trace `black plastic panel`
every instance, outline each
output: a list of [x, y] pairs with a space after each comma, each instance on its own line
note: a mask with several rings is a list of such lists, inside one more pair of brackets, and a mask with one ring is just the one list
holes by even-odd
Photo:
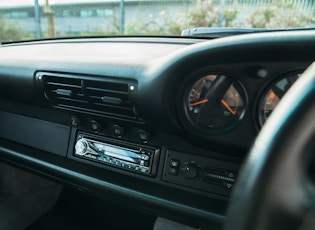
[[0, 112], [0, 137], [32, 147], [66, 157], [70, 132], [70, 127], [54, 123], [32, 118], [10, 113], [4, 112]]

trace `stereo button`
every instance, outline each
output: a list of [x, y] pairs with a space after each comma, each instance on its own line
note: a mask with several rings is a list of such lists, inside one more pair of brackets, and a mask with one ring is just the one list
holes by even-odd
[[71, 125], [74, 127], [79, 127], [80, 125], [80, 121], [77, 117], [73, 116], [71, 118]]
[[141, 130], [138, 131], [138, 136], [141, 141], [148, 142], [150, 138], [150, 135], [147, 131]]
[[118, 125], [114, 125], [112, 128], [112, 131], [115, 137], [121, 138], [124, 134], [125, 132], [124, 128], [122, 128], [122, 127]]
[[92, 120], [89, 122], [90, 128], [93, 132], [100, 132], [101, 130], [101, 124], [94, 120]]
[[144, 160], [148, 161], [150, 159], [149, 156], [143, 154], [142, 156], [141, 154], [141, 159]]
[[168, 171], [169, 174], [172, 175], [176, 175], [174, 176], [178, 175], [178, 169], [176, 168], [170, 167]]
[[171, 159], [170, 162], [170, 166], [173, 167], [178, 168], [180, 164], [180, 161], [179, 160]]

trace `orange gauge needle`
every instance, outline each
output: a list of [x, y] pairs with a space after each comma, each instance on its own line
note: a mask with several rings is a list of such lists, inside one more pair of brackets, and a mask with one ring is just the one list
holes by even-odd
[[272, 101], [274, 99], [276, 95], [274, 94], [276, 93], [272, 92], [269, 94], [269, 97]]
[[191, 107], [201, 104], [207, 103], [208, 101], [208, 99], [205, 99], [198, 101], [194, 103], [188, 105]]
[[225, 100], [222, 99], [221, 102], [229, 111], [231, 114], [236, 115], [236, 110], [232, 110], [232, 108], [227, 104]]

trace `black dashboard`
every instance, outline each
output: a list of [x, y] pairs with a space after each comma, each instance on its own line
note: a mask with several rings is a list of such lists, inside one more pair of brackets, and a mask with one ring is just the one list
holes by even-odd
[[230, 194], [243, 160], [262, 126], [283, 95], [299, 76], [315, 60], [315, 31], [289, 31], [235, 36], [210, 40], [187, 38], [109, 38], [52, 40], [1, 45], [0, 57], [0, 159], [6, 162], [106, 199], [110, 198], [158, 215], [199, 224], [212, 220], [223, 221]]

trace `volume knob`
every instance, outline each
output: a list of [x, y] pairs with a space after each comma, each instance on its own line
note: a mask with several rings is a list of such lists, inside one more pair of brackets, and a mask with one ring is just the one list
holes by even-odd
[[78, 140], [75, 146], [75, 153], [78, 155], [85, 155], [87, 151], [88, 147], [88, 142], [86, 140], [82, 139], [81, 139], [79, 140]]
[[191, 164], [186, 165], [183, 169], [184, 176], [188, 179], [192, 179], [197, 177], [198, 173], [198, 171], [199, 171], [197, 166], [195, 164], [189, 163]]

